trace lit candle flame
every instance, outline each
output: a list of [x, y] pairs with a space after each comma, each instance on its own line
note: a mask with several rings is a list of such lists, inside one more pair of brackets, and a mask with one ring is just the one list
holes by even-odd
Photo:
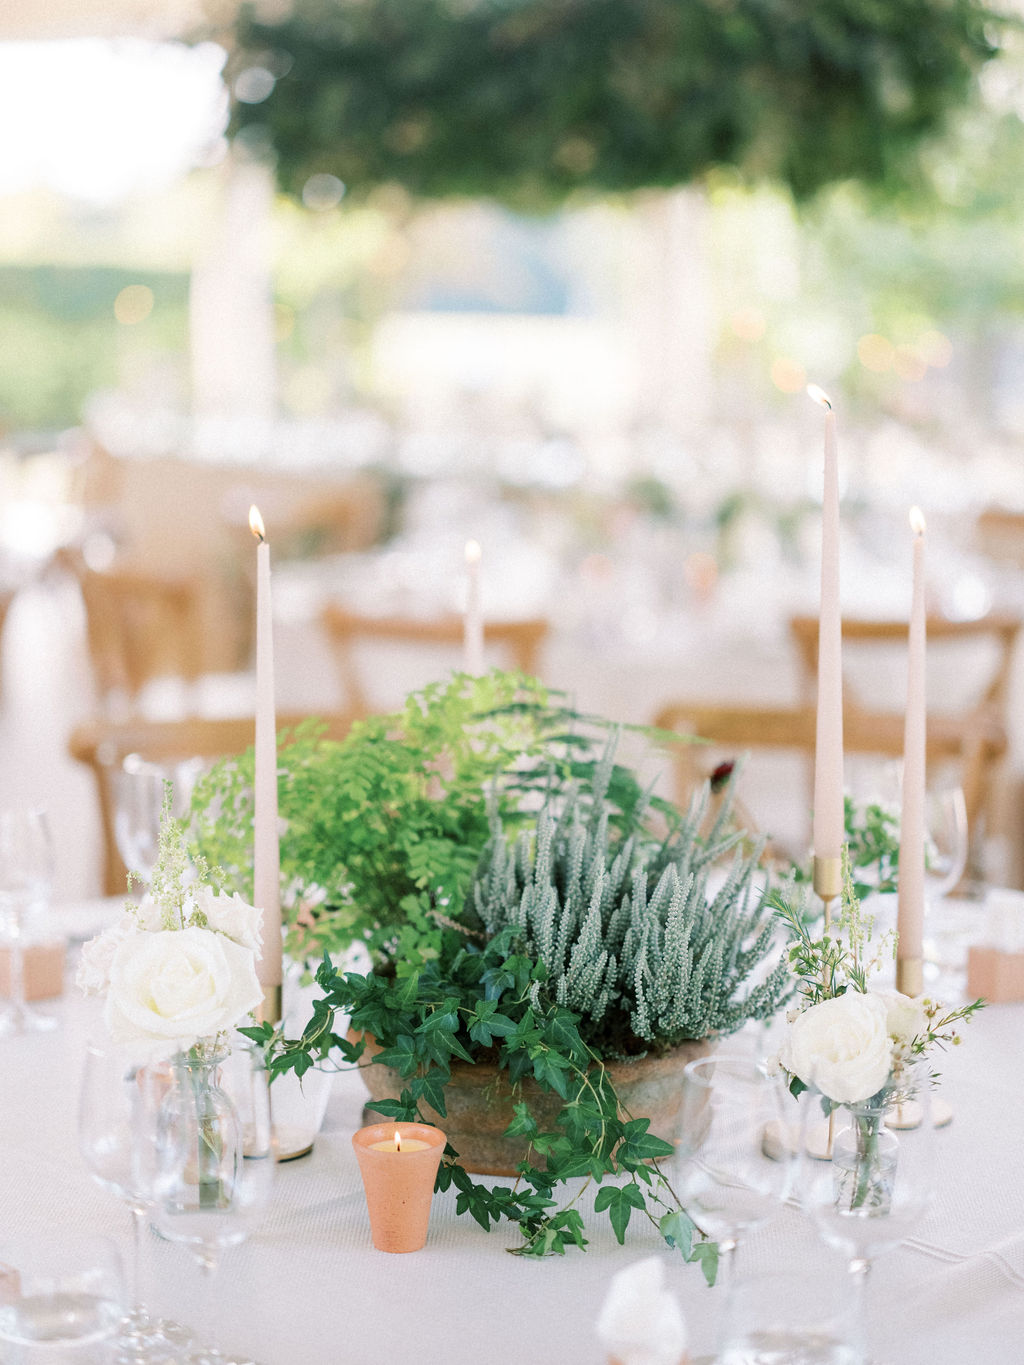
[[471, 539], [466, 542], [465, 551], [465, 560], [467, 564], [475, 564], [480, 562], [482, 554], [482, 550], [479, 542], [474, 539]]
[[833, 405], [826, 393], [818, 386], [814, 384], [808, 384], [806, 390], [807, 393], [814, 401], [827, 409], [831, 410]]
[[925, 532], [926, 526], [924, 515], [919, 507], [915, 505], [910, 509], [909, 516], [910, 527], [916, 536], [923, 536]]
[[249, 513], [249, 522], [250, 528], [253, 534], [259, 541], [264, 542], [266, 538], [265, 526], [259, 510], [255, 505], [251, 505]]
[[396, 1151], [401, 1151], [401, 1136], [400, 1132], [396, 1128], [394, 1136], [394, 1139]]

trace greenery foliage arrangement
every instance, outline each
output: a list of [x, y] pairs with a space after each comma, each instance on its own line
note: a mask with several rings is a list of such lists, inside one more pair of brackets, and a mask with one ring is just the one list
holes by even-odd
[[[407, 887], [403, 908], [380, 897], [356, 912], [353, 875], [362, 885], [389, 850], [371, 851], [345, 818], [338, 829], [314, 814], [287, 853], [294, 874], [314, 825], [332, 842], [333, 892], [350, 898], [340, 917], [347, 930], [357, 927], [375, 955], [370, 972], [344, 971], [325, 957], [316, 975], [322, 994], [301, 1037], [288, 1040], [269, 1023], [245, 1031], [269, 1050], [275, 1073], [336, 1061], [366, 1066], [365, 1042], [345, 1035], [348, 1026], [377, 1044], [370, 1063], [392, 1067], [404, 1079], [400, 1096], [372, 1103], [384, 1116], [431, 1121], [421, 1106], [446, 1115], [445, 1093], [454, 1064], [487, 1061], [505, 1073], [517, 1100], [507, 1133], [529, 1143], [514, 1187], [475, 1182], [450, 1145], [438, 1176], [440, 1188], [457, 1187], [457, 1207], [487, 1228], [506, 1220], [521, 1229], [523, 1254], [542, 1255], [587, 1245], [580, 1203], [586, 1184], [599, 1184], [593, 1208], [607, 1213], [620, 1242], [635, 1211], [648, 1216], [670, 1243], [714, 1277], [716, 1251], [685, 1214], [660, 1163], [672, 1146], [649, 1132], [649, 1119], [626, 1112], [606, 1069], [610, 1059], [668, 1051], [682, 1040], [723, 1034], [775, 1012], [789, 987], [784, 961], [772, 967], [772, 926], [750, 881], [758, 852], [744, 853], [724, 807], [705, 836], [706, 792], [682, 815], [644, 791], [634, 773], [614, 761], [614, 735], [599, 742], [567, 727], [567, 713], [550, 706], [536, 686], [498, 673], [481, 680], [462, 678], [415, 695], [405, 712], [359, 730], [338, 747], [300, 750], [311, 767], [316, 753], [333, 780], [344, 772], [347, 788], [336, 800], [367, 820], [370, 837], [402, 847], [399, 884]], [[443, 752], [444, 785], [377, 823], [375, 787], [355, 786], [342, 758], [390, 749], [409, 760], [408, 733], [413, 723], [426, 726], [435, 765], [419, 777], [433, 782]], [[412, 830], [431, 822], [441, 845], [467, 831], [476, 844], [436, 855], [446, 890], [410, 875]], [[542, 1128], [520, 1086], [528, 1077], [562, 1101], [555, 1120]], [[226, 770], [198, 800], [238, 811], [238, 767]], [[460, 796], [463, 819], [450, 827], [419, 803], [446, 805], [448, 791]], [[707, 887], [710, 865], [726, 855], [732, 859], [720, 892]], [[307, 885], [328, 866], [318, 852], [305, 877]], [[395, 755], [377, 755], [390, 783]], [[298, 767], [286, 754], [285, 790]], [[497, 704], [488, 715], [475, 710], [484, 699]], [[572, 1193], [564, 1185], [578, 1176], [585, 1184]], [[525, 747], [516, 754], [509, 723]]]
[[[285, 737], [278, 752], [282, 882], [293, 918], [303, 919], [290, 944], [297, 954], [314, 957], [364, 941], [378, 963], [419, 963], [437, 952], [439, 917], [458, 918], [482, 851], [491, 836], [492, 810], [513, 826], [549, 785], [591, 772], [610, 726], [583, 717], [554, 702], [539, 683], [496, 670], [480, 678], [460, 674], [410, 695], [401, 711], [356, 722], [343, 741], [329, 740], [314, 721]], [[225, 888], [252, 899], [252, 750], [218, 765], [196, 786], [191, 823], [197, 852], [220, 871]], [[621, 824], [647, 798], [631, 770], [614, 765], [604, 797], [612, 824]], [[651, 807], [671, 818], [671, 807], [655, 799]]]
[[870, 0], [730, 0], [469, 0], [294, 0], [284, 8], [245, 4], [225, 45], [232, 51], [233, 133], [273, 154], [281, 187], [298, 197], [313, 174], [333, 174], [355, 193], [393, 182], [419, 197], [488, 196], [531, 207], [555, 203], [578, 191], [617, 192], [684, 183], [720, 166], [735, 166], [756, 179], [776, 179], [804, 197], [827, 183], [849, 179], [900, 187], [913, 177], [920, 142], [942, 132], [948, 111], [969, 101], [979, 70], [996, 52], [1007, 21], [978, 0], [905, 0], [889, 6]]

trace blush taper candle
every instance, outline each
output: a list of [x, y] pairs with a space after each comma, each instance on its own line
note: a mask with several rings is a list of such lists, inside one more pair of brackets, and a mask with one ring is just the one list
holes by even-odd
[[897, 921], [898, 936], [897, 959], [897, 988], [905, 994], [918, 996], [923, 988], [922, 965], [925, 886], [926, 697], [925, 520], [919, 508], [913, 507], [910, 514], [913, 542], [912, 594], [908, 641], [908, 677], [904, 735]]
[[257, 973], [264, 990], [263, 1018], [275, 1023], [280, 1019], [282, 978], [283, 974], [280, 897], [280, 861], [278, 819], [277, 759], [270, 552], [263, 520], [257, 508], [252, 505], [249, 517], [250, 527], [257, 540], [256, 676], [254, 807], [254, 904], [262, 913], [262, 946], [257, 963]]
[[839, 535], [840, 531], [836, 421], [830, 400], [816, 385], [808, 388], [808, 394], [825, 408], [820, 608], [819, 613], [815, 767], [813, 802], [813, 850], [816, 860], [840, 859], [845, 829], [843, 795], [843, 714], [841, 660], [841, 621], [839, 583]]

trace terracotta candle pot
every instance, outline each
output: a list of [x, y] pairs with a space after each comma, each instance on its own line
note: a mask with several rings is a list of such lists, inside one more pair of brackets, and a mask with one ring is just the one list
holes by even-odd
[[[358, 1160], [368, 1206], [373, 1244], [380, 1250], [397, 1253], [418, 1251], [426, 1241], [434, 1183], [446, 1141], [445, 1135], [437, 1128], [415, 1123], [397, 1123], [392, 1121], [369, 1125], [353, 1134], [352, 1142]], [[394, 1143], [396, 1132], [403, 1147], [396, 1149]]]

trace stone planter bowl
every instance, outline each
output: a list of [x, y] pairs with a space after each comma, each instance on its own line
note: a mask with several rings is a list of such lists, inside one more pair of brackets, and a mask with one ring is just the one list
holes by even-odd
[[[452, 1062], [451, 1081], [444, 1091], [448, 1114], [443, 1118], [427, 1105], [419, 1105], [425, 1120], [441, 1128], [456, 1151], [464, 1168], [473, 1174], [515, 1176], [517, 1163], [526, 1157], [528, 1146], [524, 1139], [503, 1136], [513, 1117], [514, 1100], [526, 1100], [542, 1132], [551, 1128], [564, 1101], [555, 1093], [541, 1088], [530, 1076], [523, 1079], [515, 1097], [506, 1072], [487, 1062], [472, 1064]], [[606, 1064], [609, 1075], [622, 1104], [633, 1118], [649, 1117], [651, 1133], [675, 1144], [682, 1090], [682, 1072], [687, 1063], [712, 1051], [713, 1040], [688, 1041], [664, 1055]], [[361, 1073], [372, 1100], [397, 1099], [408, 1085], [396, 1070], [377, 1064], [362, 1067]], [[370, 1040], [363, 1059], [380, 1050]]]

